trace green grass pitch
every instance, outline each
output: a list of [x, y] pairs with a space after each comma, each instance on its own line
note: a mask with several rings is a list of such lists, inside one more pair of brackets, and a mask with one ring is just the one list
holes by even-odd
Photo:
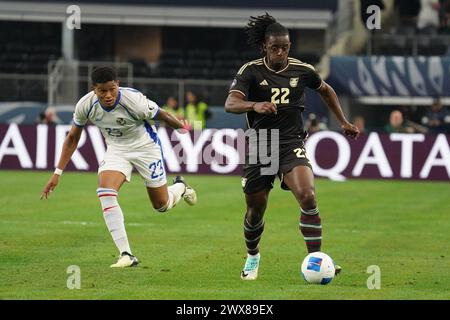
[[[117, 258], [117, 252], [104, 223], [96, 192], [97, 176], [91, 173], [64, 173], [57, 188], [48, 201], [39, 201], [40, 192], [51, 174], [46, 172], [0, 171], [0, 299], [219, 299], [223, 300], [250, 299], [450, 299], [450, 183], [352, 180], [338, 183], [322, 179], [316, 180], [317, 197], [323, 224], [323, 250], [344, 268], [342, 274], [326, 286], [307, 285], [299, 274], [299, 266], [306, 253], [306, 248], [298, 230], [299, 209], [292, 195], [276, 186], [271, 194], [265, 218], [266, 228], [261, 243], [261, 262], [259, 279], [253, 282], [244, 282], [238, 277], [245, 259], [242, 224], [245, 207], [239, 177], [186, 176], [188, 182], [197, 189], [199, 204], [192, 208], [182, 203], [165, 215], [157, 214], [152, 210], [141, 179], [134, 174], [131, 184], [125, 184], [120, 193], [119, 200], [125, 216], [127, 230], [133, 252], [141, 261], [140, 267], [120, 270], [108, 268]], [[367, 289], [367, 267], [375, 264], [381, 269], [381, 289]], [[69, 290], [67, 268], [72, 265], [80, 266], [82, 288]]]

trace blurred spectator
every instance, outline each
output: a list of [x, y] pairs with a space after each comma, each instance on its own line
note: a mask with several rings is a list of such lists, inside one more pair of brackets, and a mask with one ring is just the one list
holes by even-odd
[[414, 129], [411, 127], [406, 125], [404, 121], [403, 116], [401, 112], [397, 110], [395, 110], [391, 112], [389, 120], [389, 124], [387, 124], [384, 128], [385, 132], [390, 133], [414, 133]]
[[308, 116], [308, 117], [305, 124], [305, 130], [310, 134], [311, 134], [318, 131], [326, 130], [327, 128], [327, 126], [325, 122], [320, 120], [314, 113], [310, 113]]
[[177, 99], [172, 96], [169, 96], [166, 101], [166, 102], [162, 107], [162, 109], [179, 119], [183, 119], [184, 117], [184, 113], [183, 109], [179, 107]]
[[418, 18], [417, 27], [420, 33], [425, 33], [429, 34], [436, 33], [438, 29], [440, 24], [439, 17], [439, 13], [440, 5], [439, 0], [421, 0], [421, 6]]
[[202, 129], [206, 127], [206, 121], [211, 115], [209, 111], [207, 110], [208, 106], [205, 102], [199, 101], [196, 95], [192, 91], [188, 91], [186, 94], [186, 101], [187, 103], [185, 107], [185, 116], [188, 121], [195, 127], [193, 128], [199, 128], [193, 123], [200, 122]]
[[45, 111], [45, 112], [40, 113], [39, 117], [40, 118], [36, 121], [41, 124], [53, 125], [61, 123], [61, 121], [57, 115], [56, 110], [54, 107], [49, 106]]
[[417, 108], [416, 106], [406, 105], [397, 105], [395, 106], [396, 110], [397, 110], [401, 112], [404, 118], [404, 120], [412, 120], [417, 110]]
[[428, 128], [419, 124], [421, 117], [419, 114], [417, 106], [399, 105], [400, 106], [396, 106], [396, 109], [401, 112], [402, 115], [404, 120], [404, 126], [409, 127], [411, 127], [414, 131], [415, 132], [422, 133], [424, 134], [428, 132]]
[[426, 114], [422, 119], [422, 124], [428, 127], [431, 133], [445, 133], [449, 130], [450, 120], [450, 114], [443, 106], [440, 100], [436, 99], [433, 103], [430, 110]]
[[366, 132], [365, 125], [365, 119], [361, 116], [355, 116], [353, 120], [353, 124], [359, 129], [360, 133], [364, 133]]
[[414, 132], [426, 134], [429, 131], [427, 127], [421, 125], [410, 120], [405, 120], [405, 124], [406, 126], [411, 128], [413, 131]]
[[40, 112], [38, 117], [35, 122], [37, 124], [43, 124], [45, 120], [45, 112]]

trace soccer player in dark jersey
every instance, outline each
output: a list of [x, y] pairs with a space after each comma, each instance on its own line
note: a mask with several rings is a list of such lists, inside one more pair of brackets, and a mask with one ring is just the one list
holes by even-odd
[[[272, 160], [275, 155], [278, 162], [277, 172], [268, 175], [261, 170], [268, 166], [257, 157], [257, 161], [251, 161], [252, 151], [247, 151], [242, 181], [247, 207], [244, 222], [244, 233], [247, 250], [247, 259], [240, 277], [245, 280], [253, 280], [257, 278], [260, 258], [259, 244], [264, 228], [263, 216], [267, 205], [268, 196], [277, 174], [282, 182], [281, 187], [292, 192], [300, 206], [300, 230], [303, 235], [309, 253], [321, 250], [322, 226], [316, 201], [313, 172], [309, 161], [306, 156], [304, 147], [305, 133], [303, 127], [302, 113], [304, 109], [304, 91], [306, 87], [316, 90], [323, 100], [336, 116], [344, 134], [355, 139], [360, 135], [358, 129], [346, 119], [334, 90], [324, 81], [311, 65], [288, 56], [291, 44], [288, 30], [271, 16], [267, 14], [251, 18], [245, 29], [250, 43], [260, 49], [263, 57], [247, 63], [240, 68], [231, 86], [225, 105], [226, 112], [239, 114], [246, 113], [248, 126], [258, 139], [258, 149], [265, 143]], [[272, 141], [277, 133], [279, 138], [275, 150]], [[256, 142], [249, 137], [249, 149]], [[262, 136], [263, 132], [269, 132], [269, 135]], [[341, 271], [338, 265], [335, 270]]]

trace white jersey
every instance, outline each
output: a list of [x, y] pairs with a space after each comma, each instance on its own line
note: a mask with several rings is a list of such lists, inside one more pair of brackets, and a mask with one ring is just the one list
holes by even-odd
[[100, 129], [104, 137], [108, 147], [123, 149], [136, 149], [151, 144], [158, 143], [155, 126], [151, 124], [152, 120], [159, 113], [159, 106], [136, 89], [120, 87], [117, 99], [113, 107], [106, 109], [101, 105], [99, 100], [93, 90], [80, 99], [75, 108], [73, 119], [74, 124], [79, 127], [85, 126], [88, 120]]
[[418, 28], [421, 29], [429, 26], [432, 27], [439, 27], [439, 11], [433, 8], [434, 5], [438, 5], [439, 4], [439, 0], [421, 0], [421, 8], [418, 16], [417, 23]]

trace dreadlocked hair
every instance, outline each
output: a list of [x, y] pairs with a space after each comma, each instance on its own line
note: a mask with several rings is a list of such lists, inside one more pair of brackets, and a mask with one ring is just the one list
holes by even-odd
[[266, 39], [267, 38], [272, 35], [284, 35], [289, 34], [288, 29], [276, 21], [274, 17], [270, 15], [266, 11], [265, 15], [255, 17], [251, 16], [249, 21], [247, 25], [244, 29], [248, 37], [248, 43], [253, 46], [257, 47], [258, 49], [262, 50], [262, 46]]

